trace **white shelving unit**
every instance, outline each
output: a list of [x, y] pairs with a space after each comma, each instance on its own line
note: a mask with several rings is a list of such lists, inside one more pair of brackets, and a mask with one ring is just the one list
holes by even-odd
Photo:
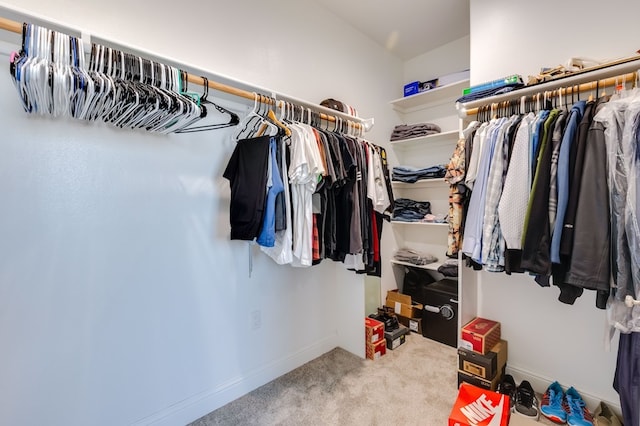
[[409, 262], [400, 261], [392, 258], [391, 263], [397, 265], [406, 266], [433, 271], [437, 271], [438, 269], [442, 264], [443, 263], [438, 262], [434, 262], [429, 264], [423, 265], [416, 265]]
[[392, 220], [391, 222], [393, 225], [400, 226], [415, 226], [426, 227], [448, 227], [448, 223], [425, 222], [414, 222], [396, 221]]
[[[466, 79], [411, 96], [391, 101], [392, 108], [398, 112], [403, 123], [412, 123], [427, 122], [437, 124], [443, 129], [441, 133], [422, 137], [393, 141], [391, 146], [399, 164], [421, 168], [448, 163], [461, 133], [462, 121], [458, 119], [455, 102], [462, 94], [463, 89], [469, 86], [469, 80]], [[407, 247], [434, 255], [439, 260], [431, 264], [418, 266], [411, 263], [391, 259], [392, 272], [398, 288], [402, 288], [403, 268], [409, 267], [426, 270], [437, 279], [445, 278], [437, 271], [446, 258], [448, 239], [448, 223], [403, 222], [391, 220], [398, 247]], [[449, 186], [443, 178], [421, 180], [414, 183], [392, 182], [394, 196], [398, 198], [403, 197], [430, 202], [433, 214], [448, 213]], [[470, 283], [461, 284], [468, 277], [463, 275], [463, 269], [458, 260], [458, 329], [476, 315], [477, 305], [477, 296], [475, 286], [475, 276], [469, 272]]]
[[459, 134], [459, 130], [452, 130], [422, 137], [392, 141], [391, 144], [394, 150], [407, 150], [409, 149], [431, 147], [444, 144], [448, 145], [453, 141], [457, 141]]
[[414, 183], [407, 183], [395, 181], [392, 181], [392, 187], [395, 189], [412, 189], [432, 187], [446, 187], [447, 183], [445, 182], [444, 178], [435, 178], [433, 179], [427, 179], [419, 180]]

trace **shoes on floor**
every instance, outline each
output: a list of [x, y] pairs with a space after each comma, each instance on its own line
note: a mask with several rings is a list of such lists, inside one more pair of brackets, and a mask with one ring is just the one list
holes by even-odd
[[622, 422], [615, 412], [613, 412], [608, 405], [601, 401], [594, 411], [593, 415], [594, 419], [594, 426], [622, 426]]
[[567, 422], [567, 411], [564, 402], [564, 392], [560, 384], [556, 381], [549, 386], [543, 395], [540, 406], [540, 411], [543, 415], [554, 423], [563, 424]]
[[509, 374], [505, 374], [501, 382], [498, 384], [497, 391], [499, 393], [509, 396], [510, 400], [510, 409], [513, 410], [515, 403], [516, 389], [516, 385], [513, 376]]
[[567, 410], [567, 424], [570, 426], [593, 426], [593, 418], [586, 406], [584, 401], [578, 392], [571, 386], [565, 393], [565, 406]]
[[527, 417], [537, 420], [539, 416], [538, 401], [535, 392], [530, 384], [527, 380], [523, 380], [517, 388], [514, 408], [514, 412]]

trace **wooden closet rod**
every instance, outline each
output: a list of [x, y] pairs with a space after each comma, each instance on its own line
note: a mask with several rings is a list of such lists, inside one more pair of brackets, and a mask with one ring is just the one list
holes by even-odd
[[[251, 100], [255, 100], [256, 97], [254, 93], [208, 79], [208, 84], [209, 88]], [[2, 17], [0, 17], [0, 29], [19, 34], [22, 34], [22, 23]], [[188, 73], [188, 82], [204, 86], [205, 80], [201, 77]], [[348, 120], [352, 120], [357, 128], [363, 128], [363, 130], [369, 130], [362, 123], [358, 122], [359, 118], [349, 116], [349, 118], [344, 117], [344, 121]], [[321, 119], [331, 122], [337, 122], [337, 116], [327, 114], [320, 112], [319, 114]], [[257, 99], [273, 106], [273, 100], [268, 98], [264, 99]]]
[[[571, 86], [561, 87], [549, 90], [543, 90], [531, 95], [523, 95], [534, 100], [537, 95], [546, 93], [550, 93], [553, 98], [560, 95], [571, 95], [574, 91], [578, 93], [583, 93], [619, 84], [630, 81], [635, 81], [637, 74], [636, 72], [629, 73], [607, 78], [606, 79], [596, 80]], [[477, 115], [478, 111], [481, 107], [477, 107], [466, 110], [466, 116]], [[511, 93], [513, 96], [511, 100], [519, 101], [521, 97], [517, 97], [517, 90]], [[495, 103], [486, 104], [494, 107], [498, 107], [504, 102], [493, 102]]]

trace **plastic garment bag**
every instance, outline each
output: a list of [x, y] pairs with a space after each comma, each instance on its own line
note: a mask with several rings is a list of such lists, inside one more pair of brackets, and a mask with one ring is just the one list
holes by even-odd
[[608, 102], [593, 119], [602, 123], [605, 129], [605, 138], [607, 146], [608, 168], [608, 182], [611, 208], [612, 254], [612, 270], [613, 276], [612, 289], [607, 306], [607, 314], [610, 326], [624, 333], [640, 332], [640, 306], [627, 303], [627, 295], [637, 299], [640, 294], [640, 230], [638, 219], [637, 192], [639, 188], [637, 180], [640, 175], [638, 167], [638, 127], [640, 123], [640, 93], [633, 91], [624, 96]]

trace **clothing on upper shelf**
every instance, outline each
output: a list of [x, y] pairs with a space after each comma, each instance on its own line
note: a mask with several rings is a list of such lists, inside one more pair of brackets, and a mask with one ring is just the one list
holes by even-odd
[[440, 133], [442, 129], [438, 125], [431, 123], [419, 123], [417, 124], [406, 125], [404, 124], [395, 126], [390, 138], [390, 141], [395, 141], [405, 139], [415, 138]]
[[494, 88], [490, 88], [465, 95], [457, 99], [456, 102], [464, 103], [480, 99], [487, 97], [501, 94], [510, 92], [524, 86], [524, 83], [513, 83], [498, 87]]
[[344, 262], [348, 268], [375, 275], [380, 275], [380, 245], [383, 217], [388, 217], [394, 206], [385, 149], [366, 141], [342, 134], [324, 131], [302, 123], [286, 123], [292, 135], [284, 139], [280, 136], [268, 136], [238, 141], [224, 174], [231, 186], [230, 220], [231, 224], [231, 239], [256, 240], [262, 250], [277, 263], [305, 267], [320, 263], [324, 258]]
[[414, 183], [419, 180], [426, 179], [442, 178], [445, 176], [446, 170], [443, 165], [436, 165], [424, 168], [417, 168], [410, 166], [395, 166], [392, 170], [392, 180], [407, 183]]

